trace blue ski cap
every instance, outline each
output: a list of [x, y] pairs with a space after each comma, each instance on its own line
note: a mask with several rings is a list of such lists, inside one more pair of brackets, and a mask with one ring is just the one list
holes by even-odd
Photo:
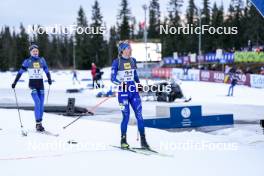
[[29, 48], [30, 53], [33, 49], [39, 49], [38, 45], [34, 44], [32, 44]]
[[121, 54], [121, 52], [127, 48], [130, 48], [130, 43], [129, 45], [128, 41], [123, 41], [119, 43], [118, 48], [118, 53]]

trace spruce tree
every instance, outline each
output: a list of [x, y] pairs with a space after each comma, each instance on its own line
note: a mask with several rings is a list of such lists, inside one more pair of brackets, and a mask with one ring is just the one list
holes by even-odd
[[[75, 37], [76, 43], [75, 47], [76, 55], [76, 67], [79, 69], [88, 69], [90, 66], [90, 51], [91, 53], [90, 46], [90, 37], [89, 35], [84, 33], [80, 34], [77, 34], [76, 32]], [[84, 28], [88, 27], [88, 24], [86, 16], [84, 11], [82, 7], [81, 6], [78, 12], [77, 23], [77, 27]]]
[[128, 7], [128, 0], [121, 0], [121, 5], [120, 3], [121, 9], [119, 10], [118, 19], [118, 29], [120, 40], [125, 40], [130, 39], [130, 28], [129, 24], [131, 13], [130, 9]]
[[148, 36], [150, 38], [156, 39], [160, 38], [159, 32], [160, 33], [159, 29], [160, 23], [160, 8], [159, 1], [157, 0], [152, 0], [150, 1], [149, 10], [149, 19]]
[[17, 44], [16, 42], [17, 48], [17, 55], [16, 68], [22, 67], [21, 66], [21, 65], [24, 59], [29, 56], [29, 49], [28, 51], [29, 45], [29, 36], [26, 32], [24, 27], [22, 23], [20, 26], [20, 32], [17, 37]]
[[[198, 15], [197, 8], [194, 2], [194, 0], [189, 0], [189, 4], [187, 8], [186, 17], [188, 26], [189, 25], [193, 25], [191, 26], [196, 27], [198, 25], [198, 21], [197, 17]], [[194, 34], [190, 34], [186, 36], [186, 46], [185, 46], [187, 51], [193, 53], [197, 51], [198, 54], [198, 35]]]
[[[210, 25], [210, 19], [211, 21], [210, 17], [211, 17], [210, 13], [211, 15], [209, 0], [203, 0], [203, 9], [201, 11], [201, 16], [202, 14], [201, 19], [202, 25]], [[206, 34], [202, 35], [202, 44], [201, 46], [202, 52], [208, 53], [206, 52], [211, 52], [212, 48], [210, 43], [213, 41], [211, 41], [212, 37], [211, 39], [212, 36], [208, 33], [204, 33]]]
[[107, 60], [106, 52], [107, 53], [106, 41], [104, 41], [103, 34], [100, 33], [100, 28], [104, 27], [103, 26], [103, 16], [102, 16], [98, 1], [96, 0], [95, 0], [94, 4], [92, 7], [92, 21], [91, 26], [93, 29], [95, 33], [93, 34], [91, 34], [91, 42], [92, 44], [90, 48], [91, 48], [91, 54], [90, 59], [91, 57], [91, 61], [90, 66], [92, 62], [101, 67], [105, 65], [105, 61]]

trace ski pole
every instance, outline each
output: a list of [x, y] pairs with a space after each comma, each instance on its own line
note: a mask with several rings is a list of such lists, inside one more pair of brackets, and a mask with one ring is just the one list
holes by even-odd
[[48, 103], [49, 96], [50, 90], [50, 84], [49, 86], [47, 95], [46, 106]]
[[20, 110], [18, 103], [17, 97], [15, 89], [13, 89], [15, 97], [17, 109], [18, 111], [19, 120], [20, 124], [21, 132], [23, 136], [27, 136], [27, 135], [26, 131], [24, 131], [21, 117]]
[[[102, 104], [111, 98], [112, 97], [108, 97], [104, 99], [98, 103], [93, 107], [89, 110], [87, 108], [88, 112], [90, 112], [94, 114], [96, 109]], [[84, 116], [82, 115], [81, 115], [74, 120], [62, 128], [65, 129], [77, 121]]]

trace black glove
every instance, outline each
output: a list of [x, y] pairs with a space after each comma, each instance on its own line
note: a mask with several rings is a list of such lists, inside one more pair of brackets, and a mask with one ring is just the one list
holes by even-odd
[[138, 92], [142, 92], [143, 91], [143, 87], [142, 84], [138, 83], [137, 84], [137, 90]]
[[52, 84], [52, 80], [50, 79], [48, 79], [48, 84], [51, 85]]
[[19, 72], [16, 76], [16, 77], [12, 85], [10, 86], [14, 89], [17, 83], [21, 76], [21, 74]]
[[13, 89], [14, 89], [16, 85], [15, 81], [11, 86], [12, 88]]
[[127, 86], [126, 82], [122, 82], [120, 86], [122, 91], [127, 91], [128, 89], [128, 84]]
[[51, 77], [50, 73], [47, 73], [48, 83], [50, 86], [52, 83]]

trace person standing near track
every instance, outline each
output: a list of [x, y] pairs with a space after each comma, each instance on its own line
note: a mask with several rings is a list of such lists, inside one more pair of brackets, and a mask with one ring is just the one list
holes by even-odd
[[97, 65], [96, 67], [95, 63], [92, 63], [91, 70], [92, 79], [93, 83], [92, 82], [93, 86], [94, 89], [95, 86], [95, 82], [97, 87], [97, 84], [96, 75]]
[[228, 90], [228, 95], [226, 96], [233, 96], [234, 92], [234, 88], [238, 83], [239, 79], [240, 80], [239, 76], [240, 72], [236, 72], [230, 75], [230, 77], [231, 83], [230, 81], [230, 86]]
[[119, 85], [118, 98], [119, 105], [122, 112], [123, 119], [121, 123], [121, 148], [126, 149], [130, 148], [127, 142], [126, 133], [130, 115], [130, 104], [135, 114], [138, 126], [138, 130], [140, 134], [141, 143], [141, 147], [148, 149], [150, 148], [146, 140], [144, 124], [142, 114], [142, 108], [141, 99], [138, 91], [138, 87], [142, 87], [136, 70], [137, 68], [136, 63], [136, 59], [131, 56], [131, 47], [127, 41], [123, 41], [119, 43], [118, 50], [118, 58], [114, 60], [112, 64], [111, 75], [111, 80], [114, 84]]
[[44, 127], [42, 125], [42, 120], [44, 109], [44, 90], [43, 75], [43, 71], [44, 71], [48, 79], [48, 84], [51, 85], [52, 83], [51, 76], [46, 62], [44, 58], [43, 57], [39, 57], [39, 49], [37, 45], [34, 44], [29, 47], [30, 57], [24, 60], [22, 66], [18, 72], [14, 81], [11, 87], [15, 90], [16, 85], [23, 73], [27, 71], [29, 75], [29, 88], [32, 90], [31, 95], [34, 102], [34, 109], [36, 125], [36, 131], [41, 132], [45, 131]]

